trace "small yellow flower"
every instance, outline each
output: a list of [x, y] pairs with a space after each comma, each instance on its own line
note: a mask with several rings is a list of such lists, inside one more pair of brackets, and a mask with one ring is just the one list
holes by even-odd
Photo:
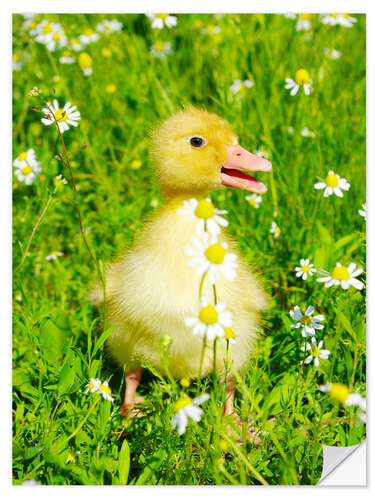
[[107, 58], [111, 57], [112, 53], [112, 52], [109, 48], [105, 47], [102, 50], [102, 56], [106, 58]]
[[142, 165], [142, 162], [138, 159], [136, 159], [132, 161], [130, 165], [130, 168], [135, 170], [139, 169]]
[[223, 439], [221, 439], [218, 444], [220, 449], [225, 452], [227, 451], [229, 447], [227, 441]]
[[180, 381], [181, 386], [186, 388], [190, 386], [190, 381], [186, 378], [182, 378]]
[[113, 94], [116, 90], [116, 86], [113, 84], [108, 84], [106, 87], [106, 92], [109, 94]]

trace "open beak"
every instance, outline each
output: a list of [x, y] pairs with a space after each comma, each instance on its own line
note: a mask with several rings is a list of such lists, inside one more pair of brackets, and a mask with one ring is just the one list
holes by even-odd
[[272, 167], [270, 161], [252, 154], [245, 149], [238, 145], [235, 146], [227, 146], [227, 155], [226, 162], [221, 169], [221, 174], [222, 184], [229, 187], [235, 187], [256, 193], [261, 194], [265, 193], [268, 190], [266, 186], [255, 178], [243, 172], [265, 171], [266, 172], [270, 171]]

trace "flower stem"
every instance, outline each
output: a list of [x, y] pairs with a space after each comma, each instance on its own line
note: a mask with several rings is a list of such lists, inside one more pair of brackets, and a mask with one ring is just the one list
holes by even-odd
[[205, 350], [207, 346], [206, 339], [206, 333], [203, 338], [202, 349], [201, 353], [199, 369], [199, 373], [198, 378], [201, 379], [202, 369], [204, 356]]
[[200, 283], [199, 290], [199, 300], [201, 303], [202, 291], [204, 280], [207, 274], [207, 270], [202, 276]]

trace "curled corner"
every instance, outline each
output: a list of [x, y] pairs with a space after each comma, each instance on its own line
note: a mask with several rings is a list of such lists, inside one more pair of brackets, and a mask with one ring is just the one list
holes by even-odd
[[334, 485], [341, 486], [345, 485], [362, 486], [366, 486], [366, 441], [357, 445], [345, 447], [340, 447], [323, 445], [323, 468], [321, 477], [317, 485]]

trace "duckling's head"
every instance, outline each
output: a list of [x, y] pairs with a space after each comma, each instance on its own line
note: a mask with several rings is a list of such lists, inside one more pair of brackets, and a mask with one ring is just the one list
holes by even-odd
[[167, 195], [190, 194], [199, 196], [223, 186], [236, 187], [257, 193], [265, 193], [267, 189], [265, 185], [253, 177], [242, 172], [259, 171], [267, 171], [271, 170], [271, 164], [266, 160], [250, 153], [239, 145], [235, 134], [228, 123], [217, 115], [201, 109], [191, 107], [175, 114], [165, 121], [154, 134], [151, 152], [162, 188]]

